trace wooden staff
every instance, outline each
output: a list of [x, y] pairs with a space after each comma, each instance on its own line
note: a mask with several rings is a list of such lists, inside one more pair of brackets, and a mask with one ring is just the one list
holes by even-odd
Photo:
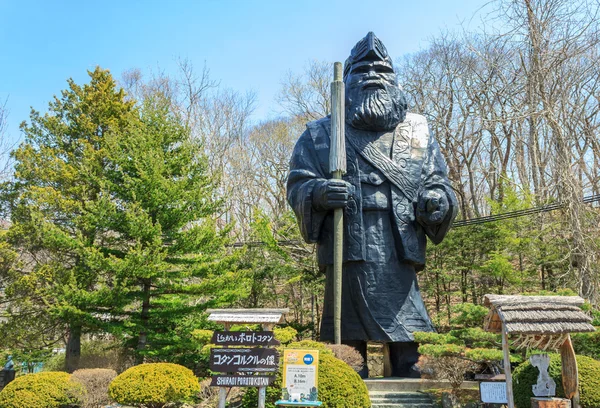
[[[346, 173], [345, 126], [345, 113], [344, 104], [345, 100], [344, 87], [344, 83], [342, 77], [342, 66], [341, 62], [334, 62], [334, 80], [331, 84], [331, 103], [332, 107], [331, 124], [331, 137], [329, 161], [330, 170], [333, 179], [342, 179], [342, 175]], [[342, 281], [343, 241], [343, 208], [334, 209], [334, 225], [333, 284], [334, 306], [334, 340], [335, 344], [341, 344], [341, 327]]]

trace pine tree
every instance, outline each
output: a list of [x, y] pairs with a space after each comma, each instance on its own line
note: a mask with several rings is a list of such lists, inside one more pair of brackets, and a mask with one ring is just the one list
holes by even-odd
[[97, 221], [117, 208], [104, 191], [106, 146], [103, 139], [107, 133], [120, 133], [137, 117], [134, 103], [126, 101], [124, 92], [118, 89], [109, 72], [98, 68], [90, 73], [90, 83], [80, 87], [72, 80], [68, 81], [69, 88], [51, 102], [47, 113], [43, 115], [32, 109], [29, 124], [23, 122], [21, 127], [26, 139], [13, 153], [15, 164], [14, 180], [3, 184], [4, 199], [12, 223], [6, 239], [21, 255], [8, 272], [7, 294], [12, 302], [11, 318], [23, 322], [33, 318], [68, 332], [66, 367], [70, 372], [78, 366], [81, 332], [97, 328], [100, 322], [95, 307], [105, 288], [104, 283], [107, 278], [102, 251], [103, 232]]
[[82, 332], [108, 332], [125, 339], [141, 361], [144, 357], [165, 359], [174, 358], [204, 307], [234, 301], [239, 294], [234, 277], [235, 257], [228, 255], [225, 246], [228, 228], [217, 228], [214, 215], [220, 204], [214, 197], [215, 182], [208, 174], [202, 147], [169, 109], [168, 101], [159, 94], [137, 104], [127, 99], [108, 71], [98, 68], [90, 74], [90, 83], [80, 87], [69, 79], [69, 88], [51, 103], [45, 116], [32, 110], [29, 123], [21, 125], [26, 139], [13, 154], [15, 161], [14, 180], [3, 185], [4, 200], [12, 222], [6, 241], [21, 255], [5, 273], [12, 322], [34, 319], [68, 333], [66, 370], [77, 369]]
[[229, 230], [217, 227], [215, 220], [220, 203], [215, 197], [216, 181], [209, 174], [202, 145], [192, 137], [177, 116], [170, 112], [168, 100], [158, 94], [144, 101], [141, 110], [141, 123], [127, 132], [126, 137], [115, 134], [107, 137], [109, 167], [108, 172], [108, 187], [112, 196], [118, 198], [118, 208], [110, 225], [116, 262], [112, 313], [115, 317], [111, 330], [124, 336], [141, 362], [144, 358], [181, 361], [191, 340], [191, 330], [201, 327], [200, 312], [210, 305], [230, 304], [240, 296], [235, 272], [237, 261], [236, 254], [229, 254], [225, 247]]

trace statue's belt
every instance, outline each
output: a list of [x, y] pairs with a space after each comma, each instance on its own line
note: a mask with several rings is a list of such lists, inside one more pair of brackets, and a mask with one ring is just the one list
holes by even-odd
[[409, 201], [413, 200], [418, 187], [410, 178], [413, 172], [411, 168], [411, 160], [407, 160], [407, 167], [403, 168], [384, 154], [370, 141], [363, 137], [352, 135], [351, 132], [346, 132], [346, 139], [350, 145], [366, 159], [370, 163], [383, 173], [386, 178], [404, 194]]

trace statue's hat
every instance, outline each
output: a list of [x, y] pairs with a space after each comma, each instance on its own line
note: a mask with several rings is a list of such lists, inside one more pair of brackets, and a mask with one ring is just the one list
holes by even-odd
[[346, 78], [353, 66], [363, 63], [375, 63], [379, 65], [389, 66], [393, 70], [393, 63], [385, 47], [381, 41], [373, 32], [370, 32], [354, 46], [348, 58], [345, 62], [344, 71], [344, 79]]

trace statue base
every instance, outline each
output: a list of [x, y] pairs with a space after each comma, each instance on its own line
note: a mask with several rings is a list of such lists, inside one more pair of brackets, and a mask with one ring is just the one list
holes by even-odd
[[571, 402], [569, 399], [541, 397], [531, 397], [531, 408], [571, 408]]

